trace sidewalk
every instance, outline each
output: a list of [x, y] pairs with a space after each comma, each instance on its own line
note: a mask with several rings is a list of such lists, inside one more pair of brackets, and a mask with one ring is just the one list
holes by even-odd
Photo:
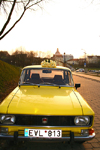
[[78, 72], [72, 72], [73, 75], [80, 76], [84, 78], [90, 79], [96, 81], [100, 82], [100, 77], [88, 75], [87, 74], [83, 74]]

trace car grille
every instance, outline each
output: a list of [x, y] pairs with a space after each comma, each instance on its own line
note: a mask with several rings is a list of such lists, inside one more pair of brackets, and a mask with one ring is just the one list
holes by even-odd
[[[15, 124], [18, 125], [22, 125], [37, 126], [71, 126], [75, 125], [74, 122], [74, 116], [40, 116], [26, 115], [15, 115], [16, 119], [16, 120]], [[42, 119], [45, 118], [47, 119], [47, 123], [43, 123]]]
[[[15, 120], [15, 125], [20, 125], [27, 126], [25, 125], [30, 126], [76, 126], [74, 122], [74, 120], [75, 116], [42, 116], [28, 115], [15, 115], [16, 121]], [[94, 117], [90, 117], [90, 124], [87, 126], [91, 126], [93, 118]], [[47, 120], [48, 121], [44, 123], [43, 120], [43, 118], [46, 118]]]

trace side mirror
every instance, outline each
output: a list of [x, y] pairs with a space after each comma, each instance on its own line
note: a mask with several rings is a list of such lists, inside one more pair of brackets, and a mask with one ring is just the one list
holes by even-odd
[[75, 84], [75, 87], [76, 89], [80, 87], [82, 85], [80, 84]]

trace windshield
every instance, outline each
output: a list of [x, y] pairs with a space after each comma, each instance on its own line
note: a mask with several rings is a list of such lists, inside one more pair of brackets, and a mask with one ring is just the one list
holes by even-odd
[[52, 68], [54, 69], [49, 68], [51, 69], [45, 68], [47, 69], [42, 68], [38, 69], [32, 69], [28, 68], [30, 69], [24, 69], [21, 74], [20, 81], [20, 85], [26, 84], [29, 85], [27, 84], [31, 85], [36, 84], [45, 85], [49, 85], [54, 86], [52, 85], [68, 86], [74, 86], [72, 76], [70, 71], [69, 70], [57, 69]]

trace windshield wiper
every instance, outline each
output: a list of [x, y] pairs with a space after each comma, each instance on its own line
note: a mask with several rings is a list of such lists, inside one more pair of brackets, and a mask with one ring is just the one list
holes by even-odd
[[48, 82], [41, 82], [40, 84], [52, 85], [52, 83]]
[[48, 82], [43, 82], [39, 84], [46, 85], [51, 85], [59, 87], [62, 87], [60, 85]]
[[24, 82], [21, 84], [18, 85], [20, 86], [26, 84], [32, 85], [35, 86], [39, 86], [37, 87], [41, 86], [39, 84], [35, 84], [30, 82]]
[[61, 85], [56, 84], [48, 82], [44, 82], [37, 84], [36, 84], [29, 82], [24, 82], [21, 84], [19, 84], [19, 88], [22, 84], [23, 85], [27, 84], [25, 85], [31, 85], [40, 87], [40, 85], [51, 85], [61, 88]]

